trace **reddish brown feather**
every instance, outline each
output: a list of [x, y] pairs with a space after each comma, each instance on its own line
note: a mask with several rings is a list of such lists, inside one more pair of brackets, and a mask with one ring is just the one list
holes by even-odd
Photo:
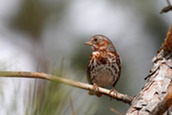
[[[104, 86], [109, 85], [113, 87], [114, 87], [116, 83], [119, 79], [120, 77], [121, 67], [121, 63], [120, 58], [115, 48], [110, 40], [106, 37], [102, 35], [96, 35], [89, 39], [91, 40], [89, 41], [93, 50], [93, 51], [89, 59], [89, 61], [87, 69], [87, 79], [90, 84], [95, 84], [101, 87], [106, 87]], [[96, 94], [97, 96], [101, 96], [100, 95], [92, 92], [90, 93], [89, 91], [89, 94]], [[95, 41], [94, 42], [94, 38], [99, 39]]]

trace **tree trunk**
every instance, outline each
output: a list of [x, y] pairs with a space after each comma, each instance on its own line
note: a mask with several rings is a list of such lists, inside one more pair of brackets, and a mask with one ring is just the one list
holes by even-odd
[[[130, 115], [160, 115], [164, 113], [170, 107], [171, 103], [170, 104], [172, 95], [169, 96], [168, 94], [171, 94], [172, 90], [171, 91], [172, 83], [172, 27], [171, 27], [168, 33], [164, 43], [163, 45], [158, 52], [157, 56], [153, 58], [152, 63], [153, 61], [153, 65], [149, 75], [145, 78], [146, 82], [140, 93], [135, 96], [127, 113], [125, 114]], [[170, 114], [169, 111], [164, 114]]]

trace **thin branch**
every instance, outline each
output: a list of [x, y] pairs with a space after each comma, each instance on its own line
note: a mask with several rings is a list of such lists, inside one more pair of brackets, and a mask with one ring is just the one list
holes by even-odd
[[110, 108], [111, 111], [119, 115], [124, 115], [124, 114], [120, 112], [113, 108]]
[[168, 0], [166, 0], [168, 5], [171, 5], [170, 1]]
[[70, 95], [70, 102], [72, 111], [72, 115], [76, 115], [74, 109], [73, 100], [72, 102], [72, 97]]
[[[54, 81], [67, 85], [83, 89], [88, 90], [92, 90], [92, 91], [94, 90], [93, 86], [89, 84], [76, 81], [71, 80], [56, 76], [50, 74], [35, 72], [23, 72], [17, 71], [13, 72], [1, 71], [0, 73], [0, 77], [13, 77], [30, 78], [37, 78], [49, 80]], [[133, 97], [123, 94], [122, 94], [118, 92], [116, 94], [113, 92], [110, 93], [110, 90], [103, 88], [99, 87], [99, 91], [97, 92], [99, 92], [110, 97], [121, 101], [126, 103], [131, 104], [131, 102], [133, 98]]]
[[167, 2], [168, 6], [164, 7], [161, 11], [160, 13], [162, 14], [163, 13], [170, 12], [168, 11], [172, 10], [172, 5], [171, 5], [169, 0], [167, 0]]

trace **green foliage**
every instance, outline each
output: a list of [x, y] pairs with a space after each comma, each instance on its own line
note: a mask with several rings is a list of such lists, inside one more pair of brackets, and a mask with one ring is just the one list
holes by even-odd
[[[64, 94], [64, 92], [65, 88], [61, 85], [55, 82], [47, 82], [43, 85], [45, 85], [44, 90], [45, 91], [40, 92], [35, 91], [33, 95], [31, 107], [30, 105], [29, 109], [31, 110], [31, 114], [34, 115], [54, 115], [56, 112], [56, 114], [60, 114], [63, 108], [66, 103], [67, 99], [66, 101], [67, 95]], [[42, 94], [37, 94], [37, 93], [41, 93]]]
[[56, 19], [58, 20], [65, 7], [65, 2], [61, 1], [62, 2], [55, 2], [54, 4], [50, 4], [51, 7], [47, 7], [47, 4], [38, 0], [24, 0], [19, 13], [14, 17], [11, 24], [13, 28], [23, 31], [30, 34], [35, 37], [35, 39], [40, 36], [45, 23], [50, 16], [51, 15], [54, 13], [56, 13]]

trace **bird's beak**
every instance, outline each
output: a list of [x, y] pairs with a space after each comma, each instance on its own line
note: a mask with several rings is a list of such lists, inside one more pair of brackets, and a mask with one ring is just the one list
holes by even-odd
[[84, 43], [87, 44], [85, 45], [92, 46], [92, 43], [89, 41]]

